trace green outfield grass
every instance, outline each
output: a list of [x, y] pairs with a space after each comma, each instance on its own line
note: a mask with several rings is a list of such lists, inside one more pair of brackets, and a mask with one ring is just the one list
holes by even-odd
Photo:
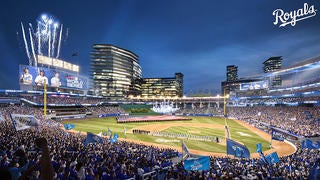
[[[159, 113], [157, 113], [151, 110], [152, 106], [151, 105], [141, 104], [140, 105], [134, 104], [124, 104], [119, 106], [131, 115], [139, 116], [142, 115], [140, 116], [149, 115], [159, 115]], [[145, 112], [139, 112], [139, 110], [145, 110]], [[134, 110], [137, 112], [132, 112]]]
[[[130, 123], [117, 123], [115, 117], [109, 118], [97, 118], [82, 120], [72, 120], [64, 121], [64, 123], [71, 123], [75, 124], [75, 130], [79, 130], [85, 132], [98, 133], [102, 131], [105, 132], [109, 127], [114, 133], [118, 133], [120, 137], [130, 139], [137, 139], [143, 141], [174, 146], [181, 147], [181, 139], [177, 139], [166, 137], [154, 137], [150, 135], [135, 134], [127, 133], [132, 129], [139, 129], [139, 126], [148, 125], [153, 124], [151, 125], [157, 126], [157, 124], [170, 123], [170, 124], [174, 123], [178, 126], [171, 127], [162, 131], [174, 133], [189, 134], [200, 136], [212, 136], [225, 137], [225, 133], [224, 129], [219, 129], [192, 127], [179, 126], [179, 123], [190, 123], [215, 124], [224, 125], [225, 123], [224, 118], [210, 117], [191, 117], [193, 121], [180, 121], [158, 122]], [[255, 152], [257, 143], [261, 142], [263, 146], [263, 150], [269, 149], [269, 142], [263, 139], [257, 135], [246, 128], [240, 125], [233, 120], [227, 120], [229, 126], [232, 139], [242, 143], [246, 145], [249, 149], [251, 153]], [[226, 147], [222, 145], [218, 144], [214, 142], [207, 142], [195, 140], [185, 140], [187, 146], [191, 149], [213, 152], [217, 152], [226, 153]], [[124, 136], [124, 126], [127, 131], [126, 136]]]

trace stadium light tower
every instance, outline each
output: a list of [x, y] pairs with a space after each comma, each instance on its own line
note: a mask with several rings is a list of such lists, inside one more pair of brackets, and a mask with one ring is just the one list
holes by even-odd
[[226, 95], [226, 92], [224, 88], [224, 97], [223, 95], [224, 103], [224, 116], [226, 117], [227, 116], [226, 109], [226, 99], [229, 98], [229, 94]]

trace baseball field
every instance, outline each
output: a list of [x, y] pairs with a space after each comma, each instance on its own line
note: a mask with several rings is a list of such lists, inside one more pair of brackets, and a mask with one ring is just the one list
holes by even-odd
[[[226, 134], [225, 125], [225, 119], [218, 117], [191, 117], [192, 121], [177, 121], [155, 122], [122, 123], [117, 123], [115, 116], [107, 118], [96, 118], [81, 120], [70, 120], [62, 122], [64, 123], [71, 123], [75, 124], [75, 129], [72, 131], [81, 131], [81, 133], [90, 132], [97, 134], [101, 132], [107, 132], [109, 128], [114, 133], [119, 134], [120, 140], [128, 141], [167, 148], [172, 148], [181, 151], [181, 146], [183, 138], [192, 153], [205, 155], [226, 156], [225, 132]], [[228, 119], [227, 123], [229, 127], [230, 137], [234, 140], [247, 146], [251, 153], [252, 158], [258, 155], [255, 152], [257, 143], [262, 143], [263, 151], [267, 153], [276, 150], [280, 156], [290, 154], [294, 152], [294, 148], [285, 142], [273, 142], [273, 148], [270, 147], [270, 135], [243, 122], [235, 120]], [[152, 136], [153, 132], [161, 132], [161, 134], [188, 134], [194, 137], [207, 136], [220, 138], [220, 142], [200, 140], [196, 138], [185, 138], [170, 136]], [[148, 134], [136, 134], [132, 133], [133, 128], [151, 132]]]

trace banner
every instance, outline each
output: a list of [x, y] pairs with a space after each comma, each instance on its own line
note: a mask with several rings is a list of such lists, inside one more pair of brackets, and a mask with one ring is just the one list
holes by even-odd
[[250, 153], [247, 147], [246, 146], [232, 140], [231, 139], [227, 139], [227, 154], [230, 155], [234, 155], [235, 157], [244, 158], [250, 158]]
[[103, 138], [98, 136], [99, 135], [92, 134], [94, 133], [87, 132], [87, 137], [84, 142], [85, 147], [86, 146], [91, 143], [103, 143]]
[[205, 171], [210, 170], [210, 157], [208, 156], [200, 156], [200, 157], [184, 160], [184, 166], [185, 170], [194, 171], [198, 171], [203, 170]]
[[256, 82], [241, 83], [240, 86], [240, 90], [253, 90], [264, 89], [268, 88], [268, 81], [254, 81]]
[[33, 127], [38, 127], [39, 125], [39, 121], [34, 116], [30, 115], [13, 114], [11, 114], [11, 116], [12, 122], [14, 126], [17, 131], [30, 128]]
[[266, 156], [265, 157], [266, 161], [270, 164], [273, 164], [279, 162], [279, 158], [276, 152], [274, 152]]
[[273, 140], [284, 141], [284, 138], [282, 134], [281, 133], [274, 130], [272, 130], [272, 138]]

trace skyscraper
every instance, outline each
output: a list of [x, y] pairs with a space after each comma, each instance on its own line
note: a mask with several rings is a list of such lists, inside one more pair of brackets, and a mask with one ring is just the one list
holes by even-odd
[[227, 69], [226, 73], [227, 79], [228, 82], [233, 81], [239, 80], [238, 79], [238, 66], [233, 65], [229, 65], [226, 67]]
[[[264, 66], [263, 69], [265, 73], [267, 73], [277, 71], [281, 69], [282, 63], [282, 56], [279, 56], [275, 57], [271, 57], [265, 61], [263, 62]], [[270, 80], [270, 85], [273, 87], [281, 86], [282, 82], [281, 76], [273, 76]]]
[[177, 96], [182, 97], [183, 95], [183, 74], [179, 72], [180, 73], [175, 73], [175, 76], [176, 84], [175, 84], [177, 92]]
[[144, 97], [153, 97], [153, 96], [157, 97], [161, 96], [166, 97], [182, 97], [183, 95], [183, 74], [181, 73], [175, 73], [175, 77], [157, 78], [144, 78], [142, 79], [141, 90], [141, 95]]
[[271, 57], [265, 61], [263, 62], [264, 66], [264, 68], [263, 68], [265, 73], [272, 72], [276, 71], [281, 69], [282, 63], [282, 57], [280, 56], [276, 56], [278, 57]]
[[141, 76], [142, 72], [139, 63], [138, 59], [138, 55], [128, 50], [108, 44], [94, 44], [93, 49], [91, 53], [91, 74], [93, 81], [94, 90], [100, 95], [107, 97], [107, 98], [116, 100], [125, 98], [131, 95], [139, 95], [141, 86]]

